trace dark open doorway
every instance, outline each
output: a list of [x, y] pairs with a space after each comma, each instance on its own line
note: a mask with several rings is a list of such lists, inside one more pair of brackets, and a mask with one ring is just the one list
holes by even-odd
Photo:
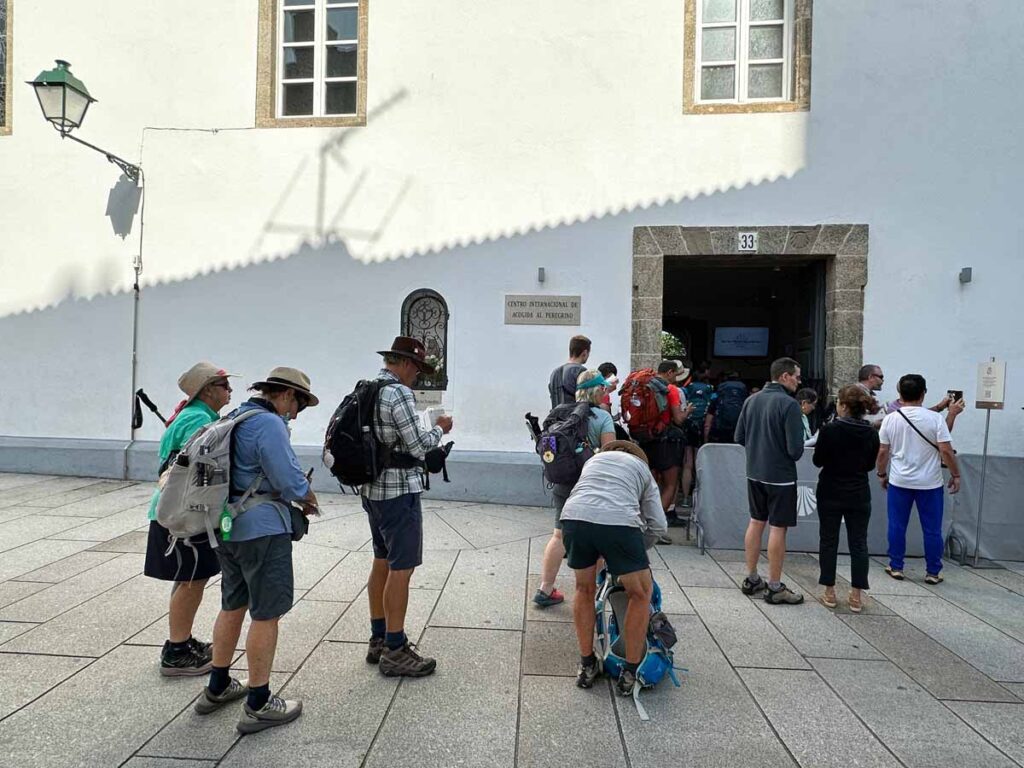
[[825, 260], [760, 257], [723, 257], [666, 256], [664, 262], [663, 328], [683, 340], [689, 357], [695, 364], [705, 360], [711, 363], [713, 377], [734, 369], [751, 386], [762, 386], [767, 379], [771, 361], [782, 356], [794, 357], [801, 364], [805, 384], [825, 394], [827, 390], [825, 363]]

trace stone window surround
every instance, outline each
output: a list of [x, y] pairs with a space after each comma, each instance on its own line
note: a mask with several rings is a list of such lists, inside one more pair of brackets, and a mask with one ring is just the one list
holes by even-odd
[[793, 72], [793, 100], [781, 102], [721, 103], [703, 104], [696, 102], [695, 88], [697, 3], [702, 0], [684, 0], [683, 110], [684, 114], [778, 113], [810, 110], [811, 74], [811, 39], [813, 8], [813, 0], [795, 0], [794, 15]]
[[0, 92], [0, 98], [5, 104], [4, 120], [0, 127], [0, 136], [12, 134], [13, 86], [13, 8], [14, 0], [6, 0], [6, 29], [0, 29], [0, 34], [6, 37], [5, 92]]
[[[772, 257], [784, 264], [789, 256], [804, 261], [810, 256], [826, 263], [825, 286], [825, 374], [833, 396], [842, 385], [854, 382], [863, 358], [863, 290], [868, 278], [869, 229], [867, 224], [825, 224], [811, 226], [744, 226], [718, 227], [640, 226], [633, 229], [631, 370], [654, 366], [661, 358], [661, 334], [663, 318], [664, 263], [666, 256], [698, 260], [703, 257], [726, 256], [741, 259], [745, 256]], [[758, 250], [756, 254], [742, 253], [736, 249], [739, 231], [758, 233]]]
[[358, 29], [359, 43], [357, 67], [357, 114], [353, 116], [293, 118], [278, 118], [276, 112], [277, 62], [277, 25], [279, 0], [259, 0], [259, 11], [257, 53], [256, 128], [319, 127], [339, 127], [366, 126], [367, 49], [368, 45], [368, 0], [358, 0]]

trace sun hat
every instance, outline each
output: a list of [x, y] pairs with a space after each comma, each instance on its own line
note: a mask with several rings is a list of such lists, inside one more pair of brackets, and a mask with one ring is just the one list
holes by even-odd
[[378, 351], [377, 354], [384, 355], [394, 355], [407, 358], [415, 362], [420, 370], [431, 376], [435, 371], [435, 367], [426, 362], [425, 346], [421, 341], [410, 337], [399, 336], [394, 339], [391, 350]]
[[677, 383], [686, 381], [686, 380], [690, 375], [690, 369], [686, 367], [681, 360], [674, 360], [672, 361], [676, 366], [676, 373], [675, 380]]
[[205, 387], [212, 382], [222, 378], [237, 377], [237, 374], [232, 374], [207, 361], [202, 361], [194, 365], [180, 376], [178, 380], [179, 389], [187, 396], [176, 405], [170, 417], [165, 421], [165, 426], [169, 426], [183, 409], [194, 401]]
[[645, 464], [649, 464], [648, 458], [645, 452], [634, 442], [627, 440], [613, 440], [600, 449], [600, 453], [606, 453], [612, 451], [624, 452], [642, 460]]
[[249, 388], [254, 389], [262, 385], [274, 385], [287, 387], [305, 395], [309, 400], [308, 404], [310, 407], [318, 405], [319, 399], [310, 391], [310, 380], [307, 374], [298, 369], [280, 366], [274, 368], [264, 380], [254, 382]]

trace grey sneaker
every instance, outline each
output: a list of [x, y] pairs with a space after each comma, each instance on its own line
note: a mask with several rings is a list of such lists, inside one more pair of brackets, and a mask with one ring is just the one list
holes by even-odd
[[265, 705], [260, 710], [252, 710], [246, 702], [242, 708], [243, 712], [241, 720], [237, 723], [236, 728], [240, 733], [249, 734], [293, 722], [302, 714], [302, 702], [295, 700], [286, 700], [272, 694]]
[[378, 664], [386, 647], [384, 638], [376, 638], [372, 637], [369, 641], [366, 657], [366, 662], [370, 664]]
[[208, 687], [204, 687], [203, 691], [199, 698], [194, 705], [194, 709], [197, 714], [203, 715], [212, 713], [226, 704], [247, 696], [249, 691], [247, 680], [241, 681], [231, 677], [228, 687], [220, 694], [215, 696], [211, 694]]
[[165, 642], [161, 652], [160, 675], [169, 677], [180, 676], [200, 676], [209, 673], [212, 667], [212, 652], [208, 651], [200, 645], [193, 645], [191, 639], [182, 650], [173, 650], [169, 641]]
[[397, 676], [420, 677], [432, 674], [436, 668], [436, 659], [422, 656], [416, 652], [415, 647], [412, 643], [407, 642], [404, 646], [397, 649], [385, 649], [380, 659], [379, 667], [382, 674], [386, 676]]
[[759, 577], [757, 581], [752, 581], [748, 575], [744, 580], [741, 586], [741, 591], [746, 595], [753, 595], [762, 590], [767, 589], [767, 584], [765, 579]]
[[616, 684], [616, 689], [619, 694], [623, 696], [631, 696], [637, 683], [635, 673], [627, 670], [623, 670]]
[[581, 662], [578, 666], [578, 672], [576, 680], [576, 686], [585, 689], [591, 688], [596, 680], [602, 672], [600, 660], [595, 660], [595, 664], [587, 665]]
[[785, 604], [796, 605], [804, 602], [804, 598], [803, 594], [794, 592], [787, 587], [784, 583], [780, 583], [780, 588], [774, 591], [770, 586], [766, 591], [764, 597], [765, 601], [771, 604]]

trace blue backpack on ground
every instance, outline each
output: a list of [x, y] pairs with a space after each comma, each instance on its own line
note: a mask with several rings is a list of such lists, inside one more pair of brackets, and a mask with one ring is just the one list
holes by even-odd
[[[615, 680], [621, 675], [625, 661], [625, 640], [620, 629], [624, 624], [628, 599], [625, 588], [606, 570], [602, 570], [597, 576], [598, 590], [595, 602], [597, 643], [596, 649], [604, 671]], [[673, 647], [678, 640], [675, 631], [662, 609], [661, 593], [658, 583], [654, 582], [650, 608], [650, 617], [647, 634], [647, 648], [636, 675], [638, 685], [634, 687], [633, 698], [640, 720], [647, 721], [649, 717], [639, 698], [640, 689], [654, 686], [667, 675], [677, 688], [681, 685], [675, 674]]]

